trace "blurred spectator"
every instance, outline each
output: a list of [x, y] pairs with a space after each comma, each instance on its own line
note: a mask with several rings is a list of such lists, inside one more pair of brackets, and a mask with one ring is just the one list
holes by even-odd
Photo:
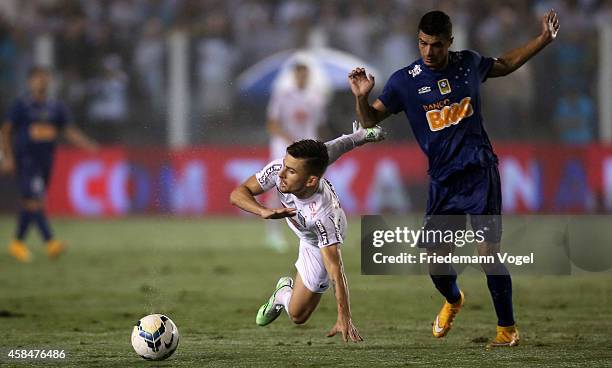
[[109, 55], [103, 59], [103, 75], [91, 81], [89, 87], [89, 91], [91, 98], [88, 110], [88, 119], [96, 128], [99, 140], [105, 143], [121, 143], [121, 126], [127, 124], [127, 77], [122, 68], [122, 62], [118, 55]]
[[588, 96], [577, 89], [570, 89], [567, 93], [560, 98], [554, 114], [559, 136], [562, 142], [572, 144], [584, 144], [592, 142], [595, 137], [596, 118], [595, 117], [595, 107]]
[[149, 106], [153, 111], [158, 113], [163, 111], [165, 107], [165, 97], [166, 99], [164, 76], [164, 56], [165, 48], [161, 21], [157, 18], [152, 18], [146, 22], [142, 33], [134, 51], [133, 62], [134, 70], [138, 78], [139, 86], [143, 91]]
[[205, 36], [197, 43], [197, 68], [199, 100], [196, 106], [201, 107], [201, 112], [205, 124], [210, 124], [210, 122], [221, 123], [227, 119], [233, 104], [233, 93], [232, 78], [234, 74], [234, 66], [237, 60], [237, 53], [230, 42], [228, 33], [229, 25], [227, 17], [221, 12], [214, 12], [205, 17]]
[[417, 43], [415, 37], [414, 30], [407, 18], [402, 16], [396, 16], [391, 19], [391, 28], [389, 33], [385, 35], [380, 44], [380, 52], [376, 53], [381, 56], [378, 65], [383, 77], [387, 78], [395, 71], [406, 66], [418, 57]]

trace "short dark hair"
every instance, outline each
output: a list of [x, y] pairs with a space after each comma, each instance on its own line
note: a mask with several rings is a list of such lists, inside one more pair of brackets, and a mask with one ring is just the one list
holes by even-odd
[[320, 177], [323, 175], [329, 163], [329, 157], [327, 148], [323, 142], [310, 139], [306, 139], [295, 142], [287, 147], [287, 153], [296, 158], [305, 160], [307, 169], [310, 174]]
[[418, 26], [419, 30], [428, 35], [435, 36], [443, 36], [449, 39], [452, 37], [452, 24], [449, 16], [445, 13], [441, 11], [435, 10], [436, 11], [431, 11], [425, 14], [421, 19]]
[[42, 73], [51, 74], [51, 70], [47, 67], [43, 66], [32, 66], [34, 67], [30, 67], [28, 71], [28, 78], [30, 78], [39, 73]]

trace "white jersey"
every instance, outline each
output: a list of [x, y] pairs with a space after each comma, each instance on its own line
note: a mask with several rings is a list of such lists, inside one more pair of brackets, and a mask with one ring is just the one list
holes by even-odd
[[346, 228], [346, 216], [340, 205], [337, 195], [331, 183], [323, 177], [320, 181], [318, 190], [309, 198], [301, 199], [290, 193], [283, 193], [279, 191], [280, 181], [278, 175], [283, 165], [282, 159], [278, 159], [271, 162], [255, 175], [257, 180], [264, 191], [275, 188], [283, 206], [296, 209], [296, 216], [286, 218], [288, 225], [300, 239], [302, 244], [307, 244], [313, 247], [320, 248], [335, 244], [343, 244]]
[[[272, 94], [267, 113], [268, 119], [277, 121], [282, 129], [295, 140], [308, 139], [318, 139], [318, 129], [325, 119], [325, 98], [314, 90], [310, 89], [299, 89], [295, 87], [286, 87], [276, 91]], [[284, 142], [285, 146], [292, 142]]]

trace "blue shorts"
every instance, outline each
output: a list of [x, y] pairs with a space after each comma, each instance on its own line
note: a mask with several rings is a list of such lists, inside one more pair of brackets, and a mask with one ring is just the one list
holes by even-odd
[[[482, 231], [485, 241], [493, 243], [499, 243], [502, 235], [502, 221], [501, 217], [502, 203], [500, 175], [496, 164], [488, 167], [474, 167], [454, 174], [443, 182], [431, 181], [429, 189], [429, 195], [424, 225], [425, 230], [466, 230], [466, 215], [470, 215], [471, 226], [474, 231]], [[429, 246], [425, 242], [422, 246]]]
[[20, 192], [22, 199], [35, 199], [40, 200], [44, 199], [45, 193], [49, 183], [52, 165], [52, 161], [46, 159], [38, 160], [31, 156], [22, 156], [17, 158], [17, 175]]

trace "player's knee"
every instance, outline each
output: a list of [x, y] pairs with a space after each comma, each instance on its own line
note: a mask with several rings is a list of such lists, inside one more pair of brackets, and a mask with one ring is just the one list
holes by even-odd
[[290, 318], [293, 323], [298, 325], [303, 324], [308, 320], [308, 314], [304, 313], [293, 313], [295, 314], [289, 313]]

